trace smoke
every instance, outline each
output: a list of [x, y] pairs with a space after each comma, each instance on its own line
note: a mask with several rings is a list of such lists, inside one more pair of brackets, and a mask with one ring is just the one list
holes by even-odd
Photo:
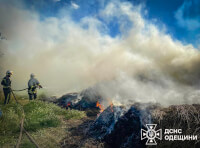
[[[88, 16], [83, 18], [78, 22], [72, 20], [70, 14], [66, 10], [61, 10], [58, 17], [48, 17], [41, 19], [40, 14], [33, 10], [28, 10], [23, 7], [23, 3], [16, 3], [12, 1], [2, 1], [0, 5], [0, 31], [8, 40], [0, 40], [0, 49], [3, 54], [0, 58], [1, 66], [0, 76], [3, 77], [7, 69], [14, 70], [13, 81], [13, 88], [19, 89], [27, 87], [27, 83], [30, 73], [35, 73], [42, 85], [52, 92], [60, 95], [64, 93], [75, 91], [80, 91], [91, 86], [93, 86], [106, 97], [127, 103], [130, 100], [134, 101], [147, 102], [154, 101], [166, 105], [170, 104], [191, 103], [195, 103], [199, 102], [198, 97], [200, 93], [198, 90], [200, 71], [200, 52], [191, 45], [183, 45], [180, 41], [173, 39], [170, 35], [166, 33], [165, 28], [157, 25], [152, 21], [145, 19], [143, 12], [144, 8], [141, 6], [134, 6], [127, 2], [110, 2], [102, 9], [97, 13], [98, 17], [94, 16]], [[119, 25], [121, 33], [115, 37], [108, 35], [109, 29], [106, 25], [115, 20]]]

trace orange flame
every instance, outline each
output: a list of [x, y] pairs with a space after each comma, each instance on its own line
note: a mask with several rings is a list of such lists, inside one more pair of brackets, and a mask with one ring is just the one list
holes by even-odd
[[71, 106], [71, 102], [68, 102], [66, 106], [67, 107]]
[[103, 105], [101, 105], [98, 100], [96, 103], [96, 108], [97, 106], [100, 110], [100, 114], [101, 113], [105, 110], [104, 109]]

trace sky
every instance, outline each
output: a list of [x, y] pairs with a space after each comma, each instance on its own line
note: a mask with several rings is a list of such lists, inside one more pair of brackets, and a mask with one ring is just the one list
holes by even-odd
[[[161, 27], [166, 27], [166, 32], [170, 34], [173, 38], [179, 40], [184, 44], [191, 44], [196, 47], [199, 47], [200, 41], [200, 0], [121, 0], [121, 2], [128, 2], [134, 5], [140, 5], [142, 8], [142, 15], [147, 19], [152, 21], [156, 24]], [[52, 0], [25, 0], [25, 8], [29, 9], [33, 9], [40, 14], [41, 19], [48, 17], [62, 17], [60, 13], [61, 10], [65, 12], [65, 13], [69, 13], [73, 20], [78, 21], [87, 16], [94, 16], [105, 23], [103, 18], [99, 15], [99, 11], [105, 7], [112, 0]], [[113, 37], [120, 35], [120, 30], [116, 18], [109, 22], [106, 22], [106, 26], [108, 29], [108, 34]], [[131, 23], [125, 17], [123, 21], [127, 21], [127, 31]]]
[[4, 77], [5, 73], [8, 69], [14, 71], [12, 78], [12, 85], [13, 89], [21, 89], [26, 88], [31, 73], [34, 73], [45, 90], [57, 96], [72, 92], [79, 92], [88, 88], [93, 88], [106, 98], [111, 98], [120, 102], [124, 102], [129, 103], [129, 100], [140, 102], [151, 102], [160, 103], [164, 105], [177, 104], [190, 104], [199, 102], [200, 89], [200, 50], [199, 46], [200, 30], [199, 1], [163, 0], [137, 0], [133, 1], [127, 0], [76, 0], [72, 1], [66, 0], [0, 0], [0, 78]]

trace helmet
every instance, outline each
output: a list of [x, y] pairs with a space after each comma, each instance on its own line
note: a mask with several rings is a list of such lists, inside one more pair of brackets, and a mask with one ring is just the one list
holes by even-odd
[[30, 77], [33, 78], [35, 77], [35, 74], [31, 73]]
[[8, 70], [6, 73], [6, 75], [12, 75], [13, 73], [13, 71]]

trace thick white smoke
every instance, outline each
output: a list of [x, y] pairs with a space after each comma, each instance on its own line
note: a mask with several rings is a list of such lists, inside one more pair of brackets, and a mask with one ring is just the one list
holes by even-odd
[[[1, 67], [1, 78], [7, 69], [14, 70], [13, 83], [13, 87], [17, 89], [26, 87], [30, 73], [35, 73], [43, 86], [47, 87], [49, 91], [53, 92], [60, 95], [67, 92], [78, 91], [95, 85], [98, 90], [106, 97], [119, 100], [118, 101], [127, 103], [127, 100], [147, 102], [151, 101], [160, 103], [166, 105], [170, 104], [189, 103], [195, 103], [199, 102], [199, 96], [198, 85], [200, 73], [200, 55], [198, 50], [191, 45], [184, 45], [167, 34], [164, 28], [161, 28], [150, 21], [145, 19], [142, 14], [143, 8], [140, 6], [133, 6], [129, 3], [121, 2], [111, 2], [97, 14], [107, 22], [112, 21], [115, 17], [119, 22], [121, 31], [121, 35], [114, 38], [107, 34], [108, 29], [104, 23], [95, 17], [84, 17], [79, 23], [75, 22], [71, 19], [69, 14], [62, 10], [59, 17], [49, 17], [41, 20], [39, 14], [33, 11], [24, 9], [21, 4], [17, 5], [12, 3], [2, 2], [0, 6], [0, 30], [3, 35], [6, 36], [7, 40], [0, 40], [0, 47], [1, 51], [4, 55], [0, 57]], [[132, 24], [128, 30], [126, 20], [129, 20]]]

